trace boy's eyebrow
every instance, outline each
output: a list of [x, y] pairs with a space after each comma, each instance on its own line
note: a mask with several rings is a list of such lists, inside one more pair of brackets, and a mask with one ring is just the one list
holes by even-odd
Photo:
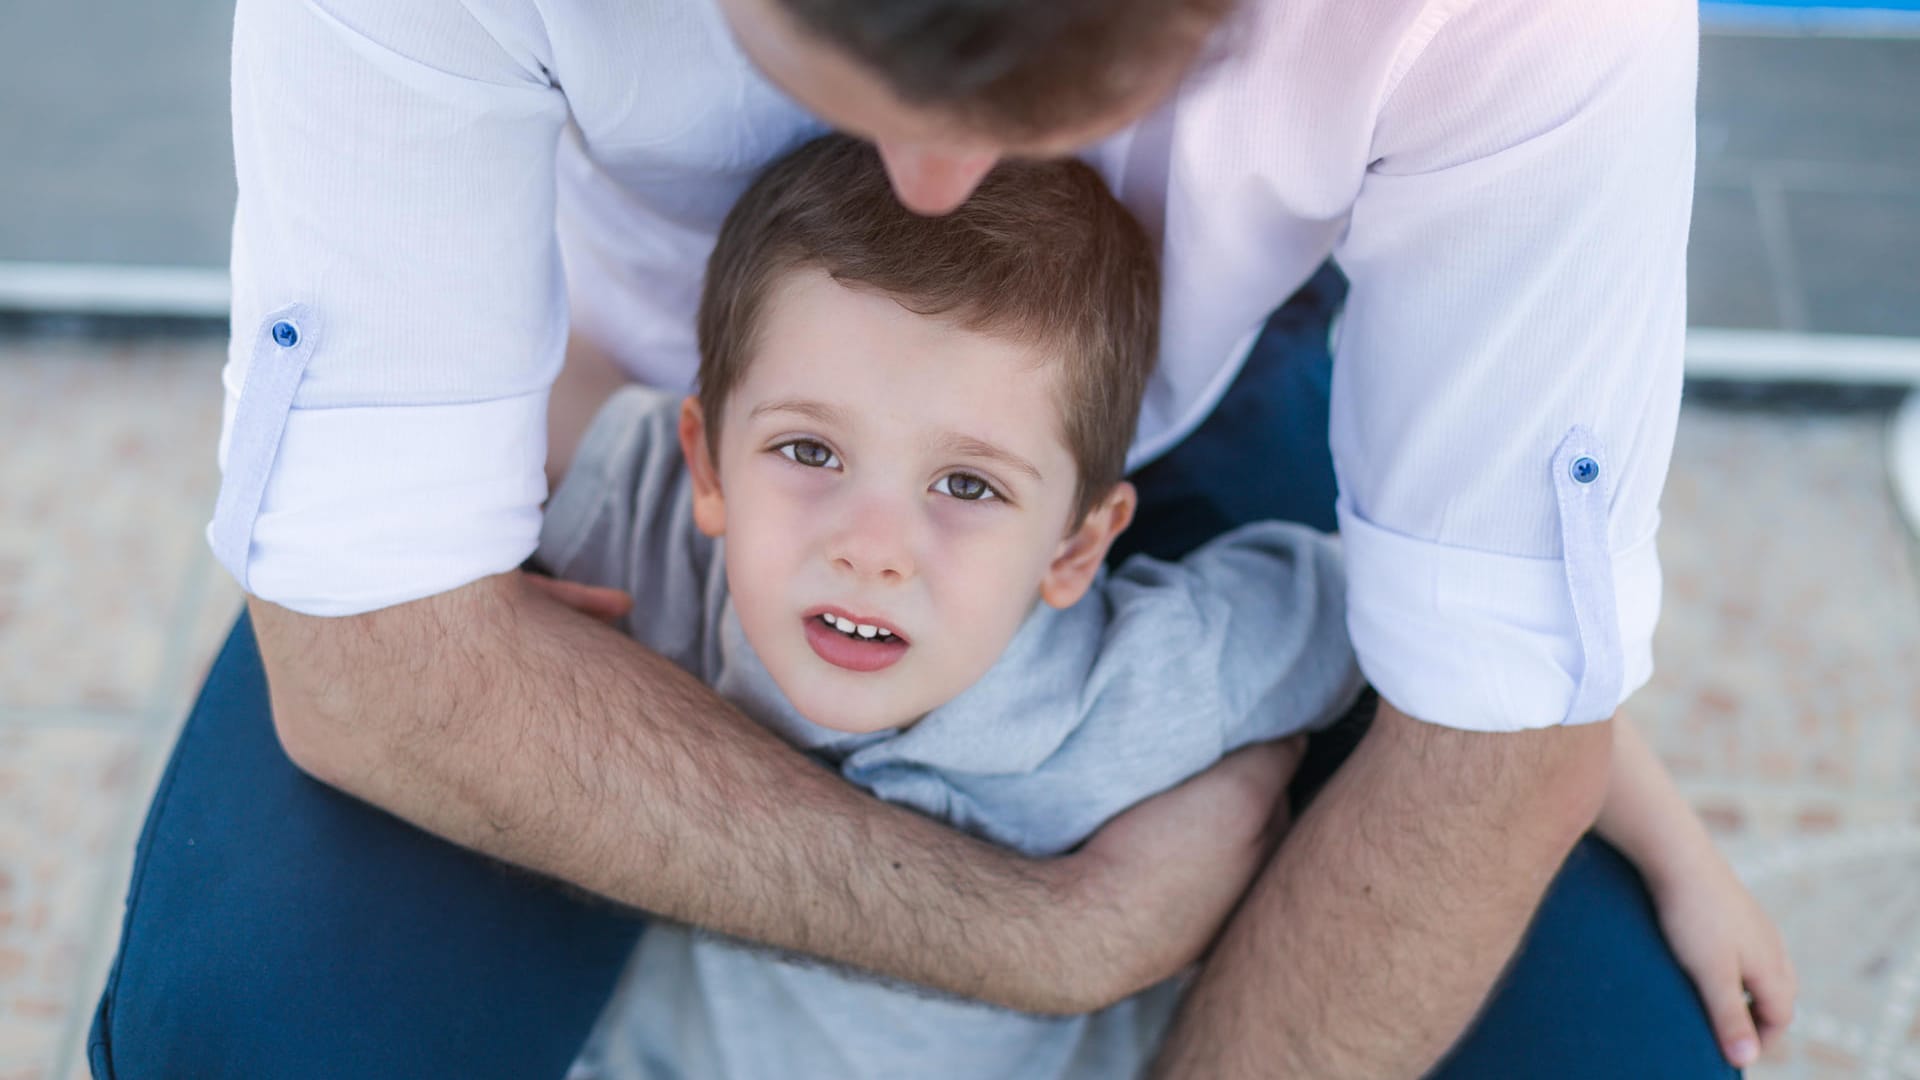
[[789, 412], [796, 413], [823, 425], [841, 427], [846, 427], [846, 413], [837, 406], [804, 399], [778, 399], [755, 406], [750, 413], [750, 420], [773, 412]]
[[[970, 436], [949, 432], [938, 437], [936, 444], [941, 450], [958, 456], [984, 458], [1028, 475], [1037, 483], [1043, 483], [1043, 477], [1038, 468], [1026, 460], [989, 442]], [[791, 398], [774, 400], [757, 405], [749, 412], [750, 419], [777, 412], [795, 413], [827, 427], [848, 427], [847, 412], [838, 406], [806, 399]]]
[[980, 439], [948, 432], [938, 442], [943, 450], [960, 456], [984, 458], [1029, 475], [1035, 483], [1044, 483], [1040, 470], [1025, 459]]

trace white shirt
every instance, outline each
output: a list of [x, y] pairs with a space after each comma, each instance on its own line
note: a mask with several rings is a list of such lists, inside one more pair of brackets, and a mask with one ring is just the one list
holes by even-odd
[[[1263, 319], [1331, 254], [1353, 281], [1336, 344], [1331, 432], [1349, 574], [1349, 626], [1364, 672], [1387, 699], [1418, 718], [1467, 729], [1510, 730], [1601, 719], [1648, 678], [1661, 583], [1653, 535], [1679, 407], [1698, 19], [1691, 0], [1246, 0], [1218, 36], [1223, 58], [1200, 66], [1155, 114], [1084, 153], [1161, 244], [1164, 287], [1161, 363], [1145, 401], [1132, 463], [1156, 457], [1200, 422], [1231, 381]], [[239, 0], [234, 37], [233, 106], [238, 182], [222, 489], [208, 536], [218, 557], [248, 592], [307, 614], [348, 615], [435, 594], [517, 566], [534, 549], [540, 524], [547, 396], [571, 325], [608, 347], [634, 377], [664, 388], [687, 388], [698, 365], [692, 317], [704, 261], [723, 214], [762, 165], [824, 127], [763, 81], [739, 53], [709, 0]]]

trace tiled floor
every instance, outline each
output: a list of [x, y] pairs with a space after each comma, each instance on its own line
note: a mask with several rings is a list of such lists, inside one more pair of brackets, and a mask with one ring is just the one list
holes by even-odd
[[[1785, 1050], [1753, 1073], [1764, 1080], [1849, 1076], [1920, 1077], [1920, 597], [1914, 541], [1892, 509], [1884, 461], [1885, 409], [1822, 412], [1688, 405], [1665, 502], [1666, 610], [1657, 642], [1660, 674], [1631, 705], [1745, 874], [1786, 927], [1804, 982], [1801, 1018]], [[113, 944], [135, 829], [171, 737], [239, 598], [198, 537], [216, 486], [211, 451], [217, 422], [219, 343], [181, 339], [136, 344], [0, 338], [0, 677], [0, 1080], [72, 1080], [85, 1074], [79, 1044]]]
[[1822, 415], [1692, 408], [1685, 414], [1666, 496], [1661, 547], [1667, 579], [1666, 608], [1655, 644], [1661, 672], [1631, 706], [1750, 883], [1783, 924], [1802, 977], [1802, 1009], [1787, 1052], [1756, 1076], [1775, 1077], [1920, 1077], [1920, 596], [1914, 539], [1892, 506], [1885, 467], [1885, 413]]
[[0, 1080], [66, 1079], [86, 1074], [79, 1052], [90, 1007], [110, 956], [141, 812], [177, 726], [221, 635], [239, 608], [239, 591], [214, 566], [198, 533], [218, 483], [211, 443], [218, 425], [218, 346], [199, 341], [136, 345], [0, 340], [0, 556]]

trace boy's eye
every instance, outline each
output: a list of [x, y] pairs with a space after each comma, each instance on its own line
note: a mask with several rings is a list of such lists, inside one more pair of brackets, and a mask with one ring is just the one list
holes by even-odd
[[801, 465], [817, 468], [836, 468], [840, 465], [833, 452], [821, 443], [810, 440], [797, 440], [781, 445], [778, 449], [783, 455]]
[[934, 485], [935, 490], [964, 501], [977, 501], [989, 499], [996, 499], [1000, 497], [987, 482], [977, 476], [965, 473], [951, 473], [940, 478]]

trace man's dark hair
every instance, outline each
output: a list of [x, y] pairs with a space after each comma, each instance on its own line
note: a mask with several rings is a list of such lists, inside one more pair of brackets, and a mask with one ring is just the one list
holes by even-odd
[[941, 217], [923, 217], [900, 207], [874, 147], [846, 136], [829, 134], [806, 144], [768, 169], [743, 195], [724, 223], [710, 258], [698, 313], [700, 403], [713, 447], [725, 403], [753, 361], [766, 306], [782, 276], [801, 270], [823, 270], [843, 286], [877, 291], [918, 314], [948, 319], [965, 328], [1031, 344], [1053, 365], [1062, 439], [1079, 465], [1076, 523], [1119, 482], [1157, 349], [1159, 282], [1156, 254], [1145, 233], [1092, 169], [1078, 160], [1001, 161], [957, 211]]
[[777, 0], [803, 27], [876, 73], [908, 104], [947, 108], [960, 118], [997, 133], [1016, 135], [1043, 134], [1093, 118], [1127, 97], [1169, 57], [1193, 52], [1236, 0]]

